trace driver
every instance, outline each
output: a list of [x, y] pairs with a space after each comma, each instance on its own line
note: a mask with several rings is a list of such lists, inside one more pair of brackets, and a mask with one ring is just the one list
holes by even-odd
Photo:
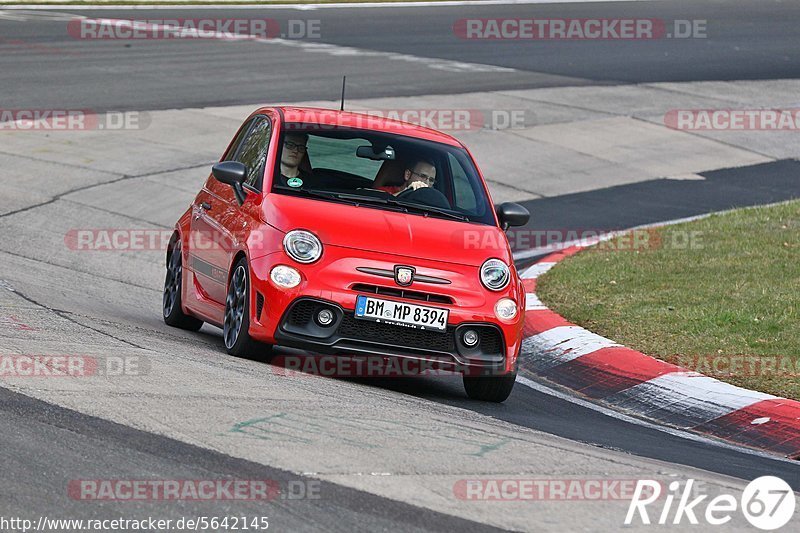
[[409, 190], [416, 190], [423, 187], [433, 187], [436, 177], [436, 169], [434, 164], [430, 160], [421, 159], [405, 170], [404, 175], [405, 182], [398, 192], [394, 193], [396, 195]]
[[312, 177], [309, 171], [305, 170], [300, 166], [305, 158], [307, 150], [308, 135], [303, 133], [287, 133], [284, 138], [280, 164], [280, 178], [279, 185], [294, 188], [299, 188], [308, 182]]

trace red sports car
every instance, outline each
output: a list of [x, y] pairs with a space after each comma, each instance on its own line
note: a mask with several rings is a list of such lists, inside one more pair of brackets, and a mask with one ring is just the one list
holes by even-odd
[[348, 112], [308, 108], [276, 107], [258, 109], [244, 122], [187, 211], [179, 218], [167, 252], [163, 312], [166, 324], [195, 331], [205, 322], [222, 328], [226, 350], [233, 355], [268, 355], [274, 345], [299, 348], [315, 353], [406, 358], [462, 373], [469, 398], [504, 402], [514, 385], [525, 307], [525, 292], [513, 262], [504, 229], [528, 223], [529, 213], [524, 207], [509, 202], [494, 208], [485, 183], [470, 153], [458, 140], [440, 132], [397, 121]]

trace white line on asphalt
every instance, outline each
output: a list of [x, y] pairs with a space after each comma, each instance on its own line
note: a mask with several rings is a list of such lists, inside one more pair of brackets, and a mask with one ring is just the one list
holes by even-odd
[[15, 13], [12, 11], [0, 11], [0, 19], [5, 20], [25, 21], [28, 20], [25, 16]]
[[227, 42], [238, 42], [243, 41], [297, 48], [307, 52], [328, 54], [334, 56], [378, 57], [390, 60], [412, 63], [422, 65], [432, 69], [451, 72], [490, 73], [504, 73], [517, 72], [516, 69], [491, 65], [424, 57], [398, 53], [378, 51], [337, 45], [326, 43], [295, 40], [290, 40], [279, 38], [270, 39], [247, 34], [241, 34], [231, 35], [230, 33], [192, 29], [185, 29], [171, 25], [125, 19], [103, 18], [82, 18], [82, 23], [111, 25], [128, 29], [148, 29], [167, 32], [171, 31], [196, 38], [202, 38], [219, 40]]
[[492, 5], [523, 5], [546, 4], [595, 3], [657, 1], [659, 0], [476, 0], [440, 1], [379, 2], [308, 4], [226, 4], [224, 1], [216, 4], [188, 3], [172, 5], [118, 4], [80, 5], [62, 4], [0, 4], [1, 9], [17, 9], [44, 10], [57, 8], [75, 10], [117, 10], [121, 9], [132, 10], [151, 10], [206, 9], [287, 9], [304, 10], [348, 8], [352, 9], [369, 8], [418, 7], [454, 7]]
[[[37, 10], [32, 10], [14, 9], [2, 10], [4, 6], [0, 5], [0, 19], [4, 19], [20, 21], [67, 21], [78, 18], [83, 18], [85, 17], [72, 13]], [[65, 8], [70, 6], [61, 6]]]
[[[785, 462], [796, 465], [796, 461], [757, 450], [735, 445], [693, 433], [653, 423], [627, 415], [610, 408], [567, 394], [525, 377], [517, 375], [516, 382], [543, 394], [548, 395], [605, 415], [618, 420], [650, 429], [688, 440], [719, 447], [764, 458]], [[591, 435], [586, 440], [591, 443]]]

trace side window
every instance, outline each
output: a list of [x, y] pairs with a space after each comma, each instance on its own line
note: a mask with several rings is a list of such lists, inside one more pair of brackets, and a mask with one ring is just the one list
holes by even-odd
[[453, 184], [455, 195], [455, 199], [457, 207], [468, 212], [475, 213], [477, 206], [477, 200], [472, 185], [463, 168], [452, 154], [448, 154], [448, 158], [452, 176], [453, 176]]
[[266, 117], [257, 117], [247, 136], [242, 143], [241, 147], [236, 156], [236, 160], [244, 164], [247, 168], [247, 179], [245, 183], [254, 188], [260, 189], [268, 150], [269, 142], [272, 130], [271, 123]]
[[231, 144], [229, 149], [224, 156], [223, 161], [233, 161], [242, 144], [243, 139], [245, 138], [253, 123], [256, 119], [251, 119], [241, 127], [236, 136], [234, 140]]

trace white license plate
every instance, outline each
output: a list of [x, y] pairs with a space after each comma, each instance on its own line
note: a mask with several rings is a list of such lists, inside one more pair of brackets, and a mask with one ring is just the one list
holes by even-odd
[[355, 318], [424, 330], [430, 330], [442, 332], [446, 331], [449, 310], [381, 299], [359, 295], [356, 303]]

